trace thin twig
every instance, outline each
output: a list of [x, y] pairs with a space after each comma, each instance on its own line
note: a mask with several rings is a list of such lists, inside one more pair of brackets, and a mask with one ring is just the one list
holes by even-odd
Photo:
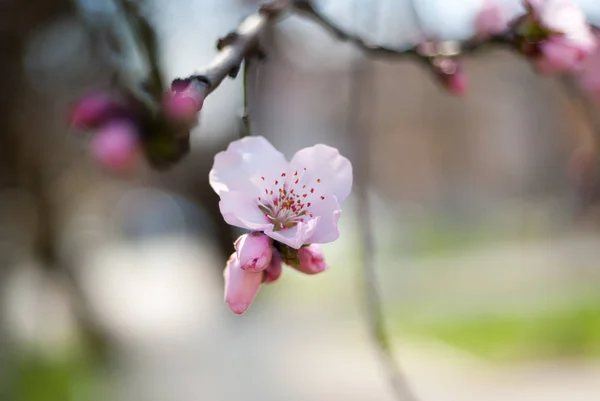
[[318, 11], [310, 0], [294, 0], [292, 4], [294, 8], [298, 13], [311, 19], [323, 27], [339, 40], [351, 43], [368, 55], [379, 58], [393, 58], [422, 57], [416, 50], [416, 47], [412, 47], [400, 49], [382, 46], [368, 42], [358, 34], [347, 32], [328, 18]]
[[362, 250], [363, 278], [366, 314], [370, 334], [376, 347], [383, 366], [388, 376], [391, 385], [397, 399], [403, 401], [417, 401], [418, 399], [414, 394], [395, 358], [386, 330], [375, 264], [375, 250], [372, 221], [368, 192], [368, 185], [370, 173], [370, 137], [367, 133], [373, 130], [372, 120], [375, 101], [373, 75], [370, 60], [360, 58], [353, 62], [350, 77], [350, 103], [348, 113], [348, 129], [351, 133], [353, 142], [355, 146], [355, 193], [358, 197], [356, 206], [358, 230], [363, 245]]
[[363, 104], [374, 102], [368, 92], [371, 86], [368, 80], [368, 70], [361, 64], [354, 66], [351, 81], [351, 105], [349, 123], [350, 129], [354, 134], [354, 144], [358, 150], [355, 162], [355, 193], [357, 197], [357, 203], [356, 208], [358, 229], [363, 247], [362, 256], [364, 292], [366, 304], [366, 314], [371, 335], [397, 398], [404, 401], [416, 401], [417, 397], [413, 393], [408, 384], [401, 369], [397, 364], [385, 327], [385, 321], [383, 313], [374, 257], [375, 251], [372, 220], [370, 209], [367, 184], [369, 180], [369, 137], [366, 133], [373, 127], [368, 127], [367, 121], [361, 121], [361, 100], [365, 99]]
[[[300, 14], [305, 16], [313, 20], [335, 36], [339, 40], [351, 43], [364, 52], [368, 56], [376, 58], [410, 58], [428, 62], [429, 56], [420, 52], [417, 45], [405, 48], [395, 48], [377, 45], [373, 43], [368, 42], [358, 34], [348, 32], [318, 11], [311, 0], [293, 0], [292, 4], [294, 9]], [[513, 47], [508, 35], [500, 34], [488, 38], [484, 40], [468, 40], [464, 41], [450, 40], [441, 40], [442, 43], [446, 42], [454, 44], [458, 54], [464, 54], [473, 53], [483, 50], [487, 50], [493, 47]], [[411, 1], [411, 13], [419, 30], [424, 34], [422, 26], [416, 6]]]
[[242, 131], [241, 136], [243, 137], [251, 135], [252, 129], [250, 120], [249, 103], [248, 99], [249, 97], [248, 90], [249, 92], [249, 75], [251, 64], [251, 59], [247, 58], [243, 63], [243, 80], [242, 84], [243, 96], [243, 106], [241, 119], [242, 125]]

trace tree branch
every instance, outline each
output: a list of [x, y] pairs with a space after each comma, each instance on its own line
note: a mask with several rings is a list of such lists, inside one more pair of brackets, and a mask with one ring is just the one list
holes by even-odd
[[217, 41], [217, 48], [219, 52], [210, 65], [203, 71], [188, 78], [197, 80], [202, 83], [206, 96], [213, 92], [222, 82], [227, 77], [236, 77], [244, 61], [252, 57], [260, 55], [260, 50], [258, 44], [258, 38], [263, 33], [270, 23], [276, 19], [289, 9], [290, 4], [286, 1], [281, 0], [277, 0], [262, 6], [258, 11], [244, 19], [237, 29]]
[[356, 214], [358, 229], [362, 245], [362, 282], [364, 293], [365, 313], [370, 334], [379, 356], [382, 366], [386, 373], [395, 396], [400, 401], [417, 401], [418, 399], [409, 385], [400, 367], [394, 357], [392, 347], [386, 329], [375, 263], [375, 247], [373, 233], [372, 216], [370, 210], [368, 187], [370, 176], [370, 137], [367, 133], [373, 131], [373, 112], [376, 106], [374, 91], [375, 85], [372, 67], [369, 59], [361, 58], [354, 61], [351, 66], [349, 103], [347, 127], [355, 147], [355, 193], [357, 197]]
[[[380, 357], [381, 363], [387, 374], [389, 381], [397, 399], [403, 401], [417, 401], [418, 399], [414, 394], [395, 359], [386, 329], [375, 263], [375, 251], [372, 220], [368, 191], [370, 156], [369, 135], [365, 134], [373, 129], [367, 120], [361, 114], [365, 112], [372, 116], [372, 111], [374, 99], [372, 95], [373, 85], [371, 72], [363, 59], [352, 67], [348, 127], [357, 150], [355, 161], [355, 193], [357, 197], [356, 213], [358, 229], [362, 245], [362, 265], [365, 306], [365, 313], [371, 337]], [[365, 103], [370, 106], [364, 108]]]
[[423, 57], [416, 51], [416, 47], [411, 47], [404, 49], [397, 49], [369, 43], [357, 34], [350, 33], [341, 28], [330, 19], [324, 16], [319, 12], [315, 8], [312, 1], [308, 0], [295, 0], [291, 3], [295, 11], [311, 19], [328, 31], [339, 40], [351, 43], [368, 55], [379, 58]]
[[[377, 58], [411, 58], [428, 63], [431, 55], [421, 52], [418, 45], [413, 46], [402, 49], [381, 46], [368, 42], [357, 34], [348, 32], [323, 15], [316, 9], [311, 0], [293, 0], [292, 5], [295, 11], [313, 20], [332, 34], [339, 40], [351, 43], [364, 52], [366, 55]], [[509, 35], [501, 34], [484, 39], [486, 40], [476, 39], [464, 41], [450, 40], [445, 40], [439, 41], [442, 45], [439, 49], [450, 48], [456, 49], [453, 55], [476, 52], [480, 50], [486, 50], [493, 46], [512, 47]], [[416, 20], [417, 26], [421, 26], [416, 9], [414, 4], [411, 4], [411, 13]]]

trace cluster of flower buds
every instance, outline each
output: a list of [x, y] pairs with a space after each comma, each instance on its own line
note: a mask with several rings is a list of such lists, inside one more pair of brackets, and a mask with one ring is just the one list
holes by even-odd
[[279, 279], [283, 270], [283, 263], [303, 273], [312, 275], [325, 271], [328, 267], [324, 259], [321, 249], [315, 244], [303, 246], [298, 250], [292, 250], [288, 247], [278, 242], [273, 240], [262, 232], [254, 232], [240, 236], [235, 244], [236, 252], [231, 255], [224, 270], [225, 286], [225, 300], [231, 311], [237, 314], [241, 314], [247, 310], [253, 301], [262, 284], [272, 283]]
[[305, 274], [316, 274], [328, 269], [318, 244], [333, 242], [339, 237], [337, 225], [341, 212], [340, 203], [344, 201], [350, 193], [352, 184], [352, 167], [349, 161], [334, 148], [320, 144], [298, 151], [290, 162], [263, 137], [255, 136], [233, 141], [226, 150], [217, 154], [209, 176], [210, 184], [220, 198], [220, 211], [228, 224], [250, 230], [250, 234], [243, 235], [235, 243], [236, 252], [230, 257], [225, 270], [225, 301], [234, 313], [240, 314], [247, 310], [262, 284], [276, 281], [282, 273], [282, 262]]
[[596, 40], [583, 12], [574, 0], [527, 0], [525, 4], [527, 13], [513, 22], [513, 30], [516, 36], [517, 44], [522, 52], [533, 60], [534, 64], [540, 73], [549, 74], [572, 72], [581, 70], [585, 62], [597, 49]]
[[84, 97], [75, 104], [70, 115], [70, 123], [77, 129], [93, 132], [90, 145], [92, 157], [104, 168], [111, 172], [124, 173], [129, 171], [142, 160], [141, 156], [144, 151], [148, 159], [158, 167], [176, 160], [186, 152], [189, 131], [195, 124], [198, 112], [202, 109], [206, 88], [198, 79], [174, 80], [171, 90], [165, 95], [158, 112], [149, 110], [145, 105], [130, 94], [126, 95], [102, 92], [93, 93]]
[[72, 110], [70, 120], [72, 125], [78, 129], [94, 131], [94, 135], [91, 141], [91, 154], [100, 165], [111, 171], [122, 172], [130, 169], [140, 157], [140, 128], [136, 123], [134, 116], [134, 107], [113, 94], [105, 93], [93, 93], [80, 100]]

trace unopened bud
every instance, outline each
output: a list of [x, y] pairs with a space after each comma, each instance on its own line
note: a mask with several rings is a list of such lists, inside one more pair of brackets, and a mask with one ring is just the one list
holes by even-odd
[[115, 120], [103, 125], [94, 135], [91, 142], [91, 151], [94, 158], [98, 161], [100, 165], [109, 170], [117, 172], [122, 172], [129, 169], [137, 158], [139, 154], [139, 141], [137, 129], [134, 124], [127, 120]]
[[205, 84], [197, 79], [186, 79], [184, 80], [176, 80], [172, 83], [171, 90], [165, 97], [164, 102], [165, 111], [168, 117], [175, 121], [185, 123], [192, 123], [196, 118], [197, 113], [201, 110], [204, 101], [206, 90]]
[[236, 314], [242, 314], [249, 308], [260, 288], [263, 277], [263, 272], [253, 272], [242, 269], [235, 253], [230, 256], [224, 271], [225, 287], [225, 301], [232, 312]]
[[73, 108], [70, 114], [70, 123], [78, 129], [95, 129], [109, 120], [119, 115], [124, 115], [125, 111], [122, 105], [112, 96], [106, 93], [95, 93], [87, 96], [80, 100]]
[[256, 233], [245, 234], [239, 237], [235, 243], [236, 255], [242, 269], [255, 272], [259, 272], [264, 270], [268, 267], [272, 257], [273, 252], [271, 239], [263, 233], [255, 232]]
[[315, 274], [320, 273], [327, 270], [328, 266], [325, 261], [322, 251], [318, 245], [313, 244], [308, 246], [300, 248], [298, 251], [298, 256], [299, 264], [290, 264], [290, 266], [303, 273], [308, 274]]
[[468, 78], [459, 63], [453, 58], [441, 57], [433, 61], [434, 72], [438, 78], [451, 93], [458, 96], [466, 94], [468, 87]]
[[269, 283], [277, 281], [280, 277], [282, 273], [282, 259], [278, 251], [274, 249], [272, 256], [271, 261], [268, 266], [264, 271], [263, 278], [263, 283]]

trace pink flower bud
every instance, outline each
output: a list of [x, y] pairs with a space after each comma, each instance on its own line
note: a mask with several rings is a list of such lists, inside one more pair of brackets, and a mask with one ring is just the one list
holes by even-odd
[[268, 266], [264, 271], [263, 280], [264, 283], [269, 283], [277, 281], [280, 277], [282, 273], [282, 259], [278, 251], [274, 249], [271, 261]]
[[235, 242], [236, 255], [242, 269], [254, 272], [259, 272], [264, 270], [268, 267], [272, 257], [273, 252], [271, 239], [263, 233], [257, 232], [242, 235]]
[[301, 272], [307, 274], [316, 274], [325, 271], [328, 267], [324, 259], [323, 253], [318, 245], [312, 244], [311, 246], [299, 248], [298, 255], [300, 263], [298, 265], [292, 264], [290, 266]]
[[230, 256], [224, 271], [225, 287], [225, 301], [228, 305], [231, 311], [236, 314], [242, 314], [249, 308], [260, 288], [263, 277], [263, 272], [251, 272], [247, 270], [242, 270], [235, 253]]
[[97, 128], [108, 120], [120, 114], [124, 114], [124, 108], [110, 95], [106, 93], [96, 93], [88, 96], [82, 99], [75, 105], [71, 111], [69, 120], [72, 125], [79, 129], [92, 129]]
[[[597, 44], [584, 14], [577, 4], [571, 0], [552, 0], [540, 1], [527, 0], [529, 17], [522, 20], [525, 25], [525, 39], [539, 41], [537, 48], [539, 53], [535, 61], [537, 69], [543, 74], [560, 73], [575, 71], [581, 69], [586, 60], [597, 49]], [[544, 33], [540, 40], [540, 32]], [[533, 36], [529, 37], [529, 30]]]
[[91, 151], [93, 156], [103, 167], [116, 172], [122, 172], [129, 169], [137, 158], [139, 151], [139, 141], [136, 128], [129, 120], [115, 120], [109, 122], [101, 127], [94, 135], [91, 142]]
[[591, 54], [587, 49], [575, 46], [568, 42], [564, 36], [558, 36], [549, 39], [540, 44], [540, 50], [542, 54], [542, 58], [537, 65], [541, 73], [548, 74], [575, 71], [581, 68], [586, 60]]
[[202, 109], [206, 91], [205, 85], [197, 79], [186, 79], [184, 80], [176, 80], [172, 83], [171, 90], [165, 97], [164, 102], [165, 111], [168, 117], [178, 122], [189, 123], [193, 122], [196, 118], [197, 113]]
[[476, 16], [475, 25], [477, 35], [485, 37], [501, 33], [508, 28], [508, 21], [501, 7], [493, 0], [486, 0], [482, 8]]
[[453, 94], [459, 96], [466, 94], [468, 87], [468, 78], [461, 66], [455, 59], [444, 57], [434, 61], [433, 64], [435, 73], [440, 80], [449, 91]]
[[468, 83], [469, 85], [468, 79], [466, 75], [462, 70], [458, 70], [453, 76], [448, 77], [448, 87], [451, 93], [456, 94], [454, 95], [460, 96], [465, 95], [468, 89]]

